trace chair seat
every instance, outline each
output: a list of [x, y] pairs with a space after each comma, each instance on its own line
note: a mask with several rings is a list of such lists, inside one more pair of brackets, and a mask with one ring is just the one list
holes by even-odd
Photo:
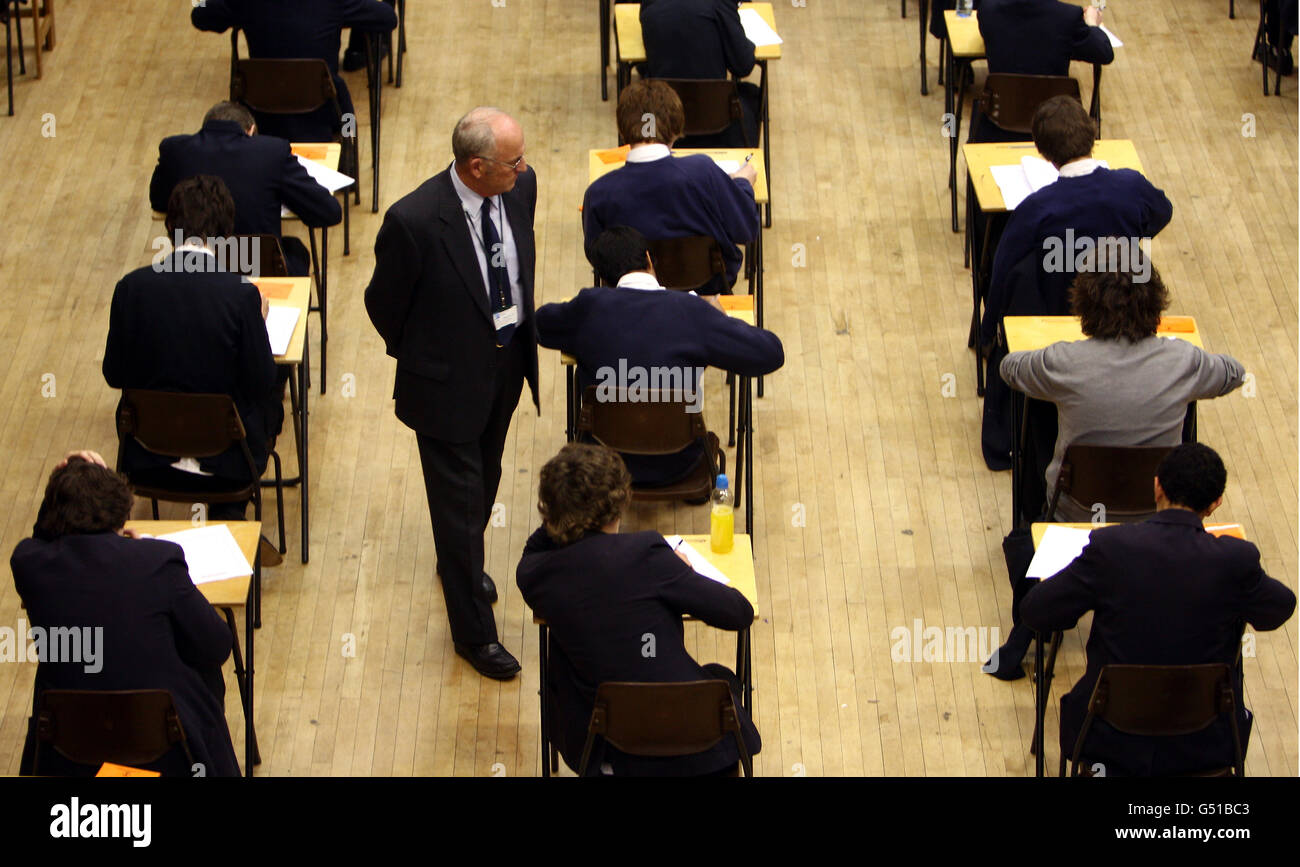
[[174, 496], [178, 490], [190, 492], [205, 499], [217, 502], [231, 502], [251, 498], [253, 487], [258, 483], [216, 476], [203, 476], [167, 467], [129, 472], [132, 486], [137, 495], [153, 499], [167, 499]]
[[712, 492], [714, 481], [713, 467], [716, 463], [720, 443], [716, 435], [709, 431], [705, 448], [696, 464], [685, 478], [662, 486], [633, 486], [632, 495], [633, 500], [650, 501], [695, 500], [709, 497]]

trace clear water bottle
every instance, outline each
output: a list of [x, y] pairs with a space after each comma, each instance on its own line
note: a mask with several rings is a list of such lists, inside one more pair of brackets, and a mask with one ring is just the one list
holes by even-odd
[[729, 488], [728, 477], [724, 474], [719, 474], [716, 478], [715, 488], [712, 495], [710, 547], [714, 553], [727, 553], [731, 551], [734, 543], [734, 512], [733, 507], [734, 497]]
[[973, 8], [973, 0], [956, 0], [956, 12], [959, 17], [968, 17], [971, 15]]

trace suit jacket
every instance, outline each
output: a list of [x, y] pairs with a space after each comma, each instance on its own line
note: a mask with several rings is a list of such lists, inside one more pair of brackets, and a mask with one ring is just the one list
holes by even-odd
[[[498, 361], [496, 335], [469, 225], [449, 173], [455, 169], [449, 167], [394, 204], [386, 213], [375, 243], [375, 270], [365, 293], [366, 310], [397, 365], [394, 393], [397, 417], [418, 433], [450, 442], [468, 442], [478, 437], [487, 426], [492, 403], [492, 386]], [[523, 297], [514, 299], [524, 317], [512, 339], [527, 341], [527, 380], [538, 407], [534, 283], [535, 255], [533, 225], [537, 190], [535, 173], [530, 167], [501, 198], [517, 249]]]
[[1070, 60], [1106, 64], [1113, 62], [1114, 52], [1107, 36], [1099, 27], [1092, 27], [1085, 23], [1081, 7], [1061, 0], [982, 0], [978, 7], [978, 25], [985, 42], [988, 70], [992, 73], [1051, 75], [1068, 75]]
[[[1008, 312], [1013, 297], [1010, 270], [1025, 257], [1036, 255], [1040, 263], [1045, 262], [1047, 239], [1058, 240], [1063, 248], [1068, 238], [1153, 238], [1171, 221], [1172, 205], [1163, 192], [1131, 168], [1113, 170], [1098, 166], [1086, 175], [1063, 177], [1025, 198], [1011, 214], [996, 249], [980, 337], [987, 346], [995, 341], [997, 325]], [[1075, 277], [1073, 266], [1076, 251], [1066, 249], [1069, 270], [1039, 270], [1038, 295], [1043, 302], [1043, 309], [1021, 311], [1026, 315], [1069, 315], [1068, 289]]]
[[738, 244], [752, 242], [759, 232], [759, 217], [752, 186], [745, 180], [732, 179], [706, 155], [698, 154], [681, 157], [671, 156], [647, 162], [630, 162], [592, 182], [584, 195], [583, 216], [585, 244], [588, 251], [604, 229], [622, 224], [636, 229], [651, 241], [690, 236], [710, 236], [719, 242], [725, 264], [725, 278], [711, 286], [712, 291], [726, 291], [735, 280], [744, 258]]
[[[1095, 612], [1087, 644], [1087, 669], [1061, 703], [1061, 750], [1071, 754], [1101, 668], [1108, 664], [1176, 665], [1222, 662], [1232, 665], [1238, 656], [1243, 620], [1262, 632], [1278, 628], [1292, 615], [1296, 597], [1287, 587], [1264, 573], [1256, 546], [1232, 537], [1217, 538], [1204, 531], [1201, 520], [1189, 510], [1168, 509], [1143, 522], [1096, 529], [1082, 554], [1062, 571], [1032, 588], [1021, 604], [1022, 621], [1033, 629], [1044, 631], [1071, 629], [1086, 610]], [[1176, 739], [1136, 738], [1096, 724], [1083, 754], [1091, 761], [1104, 762], [1109, 776], [1125, 774], [1155, 775], [1184, 773], [1232, 763], [1227, 721], [1204, 732]], [[1247, 720], [1238, 666], [1235, 690], [1242, 725]]]
[[[550, 628], [549, 695], [555, 741], [569, 766], [578, 768], [598, 685], [608, 681], [679, 682], [714, 679], [688, 655], [683, 642], [682, 615], [692, 615], [717, 628], [741, 631], [753, 622], [753, 608], [738, 591], [699, 575], [676, 556], [659, 533], [651, 531], [628, 534], [592, 533], [568, 545], [558, 546], [542, 528], [530, 536], [517, 570], [517, 583], [526, 602]], [[732, 766], [740, 759], [733, 739], [726, 738], [706, 752], [681, 758], [630, 757], [605, 745], [603, 753], [594, 749], [590, 773], [598, 774], [601, 761], [609, 762], [617, 773], [632, 775], [704, 775]], [[762, 741], [739, 700], [736, 704], [746, 745], [757, 754]], [[647, 633], [654, 636], [654, 654], [645, 655]]]
[[[695, 368], [714, 367], [748, 376], [766, 375], [783, 365], [783, 346], [777, 335], [728, 316], [700, 298], [684, 292], [627, 288], [586, 288], [568, 303], [543, 305], [537, 312], [538, 339], [541, 345], [567, 353], [577, 358], [580, 387], [612, 380], [621, 366], [646, 368], [666, 367], [682, 372], [683, 389], [688, 400], [695, 394]], [[668, 484], [688, 475], [701, 455], [699, 444], [678, 454], [658, 456], [627, 455], [623, 456], [635, 483], [647, 485]]]
[[[88, 657], [79, 662], [44, 660], [37, 667], [33, 707], [45, 689], [125, 690], [162, 688], [170, 692], [195, 761], [205, 765], [205, 776], [239, 776], [223, 705], [205, 683], [205, 674], [217, 673], [232, 649], [232, 631], [191, 582], [182, 549], [174, 543], [149, 539], [135, 540], [109, 533], [85, 535], [69, 535], [49, 542], [30, 537], [19, 543], [10, 559], [14, 582], [32, 625], [48, 630], [55, 627], [103, 627], [96, 670], [87, 671]], [[51, 750], [42, 755], [42, 773], [86, 773], [86, 768], [68, 763]], [[187, 776], [192, 772], [182, 757], [153, 768]], [[29, 731], [25, 757], [36, 747]]]
[[[191, 16], [193, 26], [203, 31], [222, 32], [232, 27], [243, 29], [251, 57], [271, 59], [320, 58], [328, 65], [339, 97], [340, 109], [344, 114], [355, 112], [346, 83], [338, 74], [341, 29], [345, 27], [375, 31], [391, 31], [398, 23], [392, 7], [377, 0], [205, 0], [204, 4], [194, 7]], [[332, 107], [326, 106], [318, 112], [302, 116], [258, 116], [258, 129], [294, 141], [328, 141], [339, 129]]]
[[196, 134], [167, 137], [159, 146], [159, 159], [150, 183], [150, 202], [154, 210], [165, 211], [171, 191], [179, 181], [201, 174], [215, 175], [223, 180], [230, 190], [236, 208], [234, 229], [236, 233], [282, 235], [280, 205], [288, 206], [307, 226], [318, 227], [336, 225], [342, 218], [341, 207], [337, 199], [311, 177], [291, 152], [288, 140], [263, 135], [247, 136], [235, 121], [210, 121]]
[[741, 78], [749, 76], [755, 64], [755, 47], [744, 34], [736, 4], [731, 0], [642, 0], [640, 18], [647, 61], [647, 70], [649, 78], [725, 79], [729, 73]]
[[[257, 288], [234, 273], [198, 272], [193, 269], [214, 267], [215, 258], [204, 253], [187, 251], [159, 259], [157, 268], [148, 265], [124, 276], [114, 289], [102, 369], [109, 387], [230, 395], [234, 399], [245, 428], [249, 448], [260, 475], [283, 420], [283, 401], [274, 391], [276, 372]], [[249, 472], [241, 450], [234, 448], [222, 454], [199, 461], [202, 469], [227, 479], [246, 480]], [[162, 472], [176, 459], [154, 455], [130, 440], [122, 469], [133, 475]], [[197, 476], [184, 480], [198, 482]]]

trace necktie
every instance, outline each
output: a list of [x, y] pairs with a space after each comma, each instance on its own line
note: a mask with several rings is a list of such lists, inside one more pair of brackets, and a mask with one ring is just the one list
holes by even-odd
[[[491, 218], [491, 199], [484, 198], [481, 212], [481, 223], [488, 278], [489, 306], [494, 313], [509, 308], [512, 302], [508, 272], [506, 266], [504, 245]], [[503, 347], [508, 345], [515, 329], [515, 325], [507, 325], [497, 330], [497, 343]]]

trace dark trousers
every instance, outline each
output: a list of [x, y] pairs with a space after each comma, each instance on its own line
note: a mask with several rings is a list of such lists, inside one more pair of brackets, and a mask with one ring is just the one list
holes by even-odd
[[478, 646], [498, 641], [491, 605], [475, 593], [484, 564], [484, 534], [491, 514], [501, 475], [501, 458], [510, 422], [521, 392], [525, 368], [526, 341], [517, 337], [509, 346], [498, 350], [499, 362], [493, 389], [493, 402], [486, 429], [470, 442], [450, 442], [416, 433], [433, 530], [437, 558], [436, 562], [454, 642]]

